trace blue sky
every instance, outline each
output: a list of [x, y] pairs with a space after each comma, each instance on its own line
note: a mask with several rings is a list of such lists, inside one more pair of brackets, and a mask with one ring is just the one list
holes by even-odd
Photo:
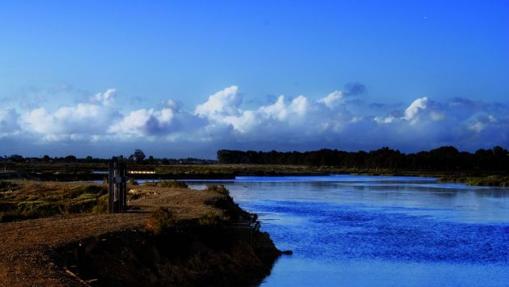
[[386, 145], [408, 151], [448, 144], [470, 149], [494, 145], [509, 145], [509, 122], [507, 118], [509, 90], [509, 1], [50, 1], [0, 1], [0, 10], [0, 139], [5, 154], [16, 153], [32, 155], [69, 153], [105, 156], [141, 147], [151, 154], [163, 156], [198, 156], [213, 157], [216, 148], [310, 149], [324, 146], [353, 150]]

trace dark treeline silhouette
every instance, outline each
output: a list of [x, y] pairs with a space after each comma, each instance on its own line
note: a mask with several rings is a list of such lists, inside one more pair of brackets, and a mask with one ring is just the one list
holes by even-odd
[[367, 152], [363, 151], [354, 152], [326, 149], [304, 152], [284, 152], [272, 151], [268, 152], [254, 151], [219, 150], [217, 154], [219, 163], [228, 164], [271, 164], [294, 165], [325, 166], [331, 166], [345, 168], [372, 169], [395, 169], [449, 171], [496, 171], [505, 173], [509, 171], [509, 152], [505, 149], [498, 146], [491, 149], [480, 149], [473, 153], [459, 150], [451, 146], [445, 146], [431, 150], [406, 154], [399, 151], [385, 147], [377, 150]]
[[[0, 156], [0, 163], [22, 163], [26, 164], [33, 163], [49, 164], [58, 163], [108, 163], [112, 158], [97, 158], [90, 156], [79, 158], [73, 155], [69, 155], [64, 157], [51, 157], [47, 155], [40, 157], [25, 157], [15, 154], [8, 156]], [[212, 164], [217, 162], [215, 160], [211, 160], [195, 158], [182, 158], [178, 159], [172, 158], [156, 158], [152, 156], [145, 157], [140, 150], [125, 159], [140, 164], [161, 164], [165, 165], [184, 164]]]

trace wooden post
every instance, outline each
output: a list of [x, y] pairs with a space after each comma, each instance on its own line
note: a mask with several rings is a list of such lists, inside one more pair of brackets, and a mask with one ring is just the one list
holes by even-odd
[[109, 175], [108, 179], [109, 189], [109, 201], [108, 208], [110, 213], [116, 213], [125, 211], [127, 207], [127, 171], [126, 164], [122, 157], [113, 157], [109, 164]]

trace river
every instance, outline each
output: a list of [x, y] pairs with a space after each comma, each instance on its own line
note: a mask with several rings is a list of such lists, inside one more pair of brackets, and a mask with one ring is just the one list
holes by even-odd
[[481, 187], [442, 183], [433, 178], [409, 177], [338, 175], [334, 176], [290, 177], [238, 177], [232, 181], [194, 181], [188, 182], [192, 187], [202, 188], [209, 183], [224, 184], [241, 207], [259, 215], [263, 230], [269, 232], [278, 248], [294, 250], [293, 256], [283, 256], [276, 262], [270, 276], [261, 284], [265, 287], [274, 286], [509, 286], [509, 189]]

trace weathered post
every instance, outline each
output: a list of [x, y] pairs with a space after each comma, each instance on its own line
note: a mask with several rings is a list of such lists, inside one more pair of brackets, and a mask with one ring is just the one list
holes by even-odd
[[126, 164], [122, 157], [113, 157], [109, 164], [109, 175], [108, 179], [109, 189], [109, 195], [108, 208], [110, 213], [116, 213], [125, 211], [127, 207], [127, 201], [126, 197], [127, 189], [127, 171]]

